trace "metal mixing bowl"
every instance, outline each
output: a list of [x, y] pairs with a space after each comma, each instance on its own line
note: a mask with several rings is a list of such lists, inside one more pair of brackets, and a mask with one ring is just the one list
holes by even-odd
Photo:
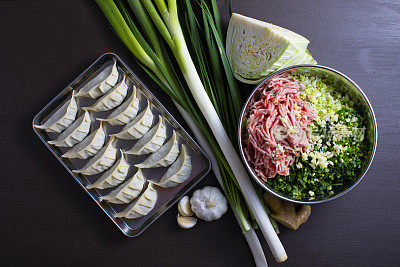
[[[242, 111], [239, 122], [239, 132], [238, 136], [240, 153], [245, 164], [251, 175], [258, 184], [265, 190], [282, 199], [299, 204], [314, 204], [326, 202], [341, 197], [355, 187], [362, 179], [365, 175], [371, 164], [376, 150], [377, 142], [377, 125], [375, 115], [372, 106], [364, 93], [356, 83], [343, 74], [333, 69], [327, 67], [316, 65], [297, 65], [276, 72], [266, 78], [260, 85], [256, 87], [247, 100]], [[258, 178], [251, 165], [247, 162], [243, 149], [244, 144], [243, 139], [247, 131], [245, 123], [251, 105], [258, 97], [263, 88], [262, 86], [278, 75], [283, 73], [296, 74], [302, 74], [309, 73], [325, 79], [327, 83], [331, 85], [343, 94], [347, 94], [355, 103], [355, 107], [365, 120], [365, 133], [364, 142], [367, 142], [368, 148], [366, 159], [359, 172], [359, 177], [353, 181], [355, 182], [340, 192], [330, 197], [311, 200], [305, 199], [294, 199], [289, 196], [275, 190], [263, 181]]]

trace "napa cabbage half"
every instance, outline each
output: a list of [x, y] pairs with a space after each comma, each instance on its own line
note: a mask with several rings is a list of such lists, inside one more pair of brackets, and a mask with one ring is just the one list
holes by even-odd
[[228, 59], [235, 76], [240, 81], [251, 84], [257, 84], [267, 76], [272, 73], [280, 69], [294, 65], [305, 64], [317, 64], [307, 49], [309, 42], [305, 37], [284, 28], [235, 13], [233, 13], [230, 20], [227, 33], [226, 47]]

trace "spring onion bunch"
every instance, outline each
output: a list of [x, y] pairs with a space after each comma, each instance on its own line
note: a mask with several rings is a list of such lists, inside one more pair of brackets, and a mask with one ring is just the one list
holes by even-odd
[[[232, 143], [236, 138], [237, 131], [236, 127], [241, 105], [241, 98], [226, 57], [222, 40], [222, 30], [218, 10], [215, 0], [199, 0], [201, 19], [196, 17], [189, 0], [181, 0], [179, 14], [176, 0], [115, 0], [95, 0], [108, 19], [112, 27], [143, 68], [152, 78], [174, 101], [203, 147], [208, 146], [213, 159], [213, 171], [219, 170], [219, 177], [223, 184], [224, 190], [234, 210], [241, 222], [243, 231], [251, 231], [251, 225], [248, 219], [249, 214], [254, 217], [275, 257], [278, 262], [286, 260], [286, 253], [272, 225], [265, 209]], [[206, 46], [202, 45], [204, 35], [206, 40]], [[186, 46], [189, 41], [190, 47]]]

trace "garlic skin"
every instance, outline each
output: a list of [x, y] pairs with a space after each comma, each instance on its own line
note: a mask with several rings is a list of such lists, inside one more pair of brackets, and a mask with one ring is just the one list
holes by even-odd
[[194, 217], [183, 216], [178, 213], [177, 217], [177, 221], [179, 226], [184, 229], [189, 229], [193, 227], [197, 223], [197, 219]]
[[178, 206], [178, 210], [180, 214], [180, 215], [185, 216], [192, 216], [194, 213], [191, 208], [190, 200], [188, 196], [185, 196], [179, 201]]
[[202, 189], [199, 189], [194, 192], [192, 198], [190, 199], [191, 207], [193, 211], [197, 217], [206, 221], [211, 221], [219, 219], [227, 210], [227, 200], [217, 187], [206, 186]]

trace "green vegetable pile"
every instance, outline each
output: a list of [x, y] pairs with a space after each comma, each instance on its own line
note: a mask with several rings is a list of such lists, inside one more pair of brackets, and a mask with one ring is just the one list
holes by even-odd
[[353, 184], [363, 168], [363, 163], [367, 153], [367, 145], [363, 138], [364, 134], [364, 121], [355, 108], [353, 102], [347, 95], [343, 95], [333, 87], [327, 84], [325, 80], [309, 75], [300, 75], [293, 77], [299, 82], [302, 99], [311, 102], [315, 115], [314, 123], [311, 130], [311, 140], [314, 146], [313, 151], [307, 151], [300, 155], [297, 161], [292, 165], [288, 176], [278, 175], [274, 178], [268, 180], [267, 184], [275, 190], [295, 199], [302, 200], [318, 200], [333, 196], [341, 192]]

